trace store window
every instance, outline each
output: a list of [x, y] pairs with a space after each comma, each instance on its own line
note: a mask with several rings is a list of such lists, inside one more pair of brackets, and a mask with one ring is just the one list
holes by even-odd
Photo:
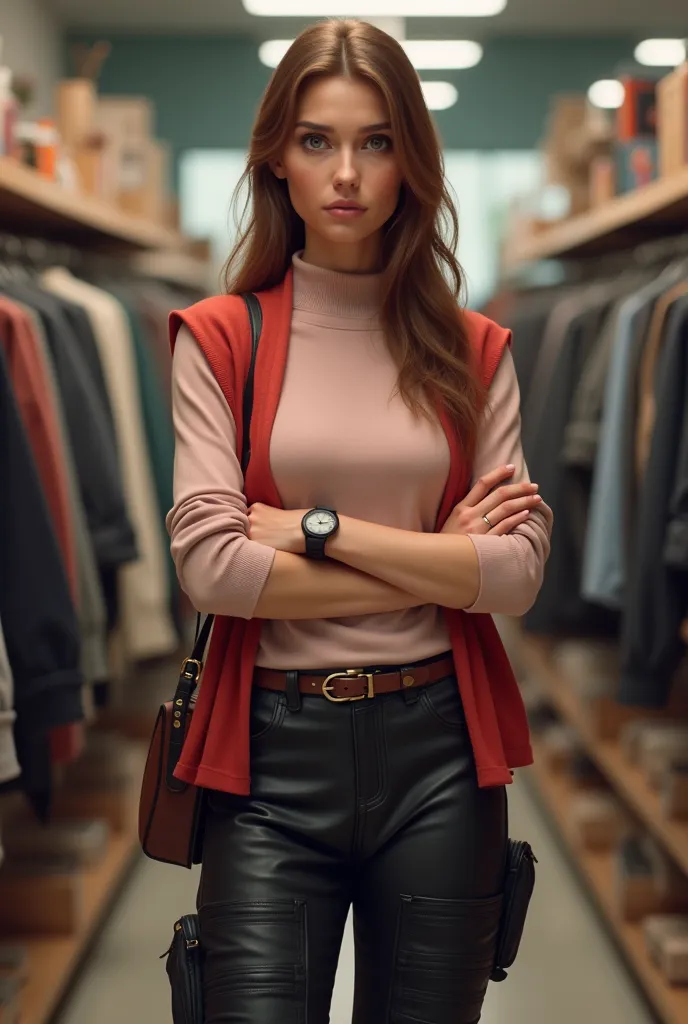
[[[478, 307], [493, 290], [497, 274], [498, 243], [504, 232], [504, 223], [510, 203], [515, 197], [535, 191], [540, 183], [541, 161], [538, 153], [531, 151], [515, 151], [469, 152], [450, 150], [445, 153], [446, 175], [459, 207], [461, 234], [459, 256], [466, 275], [468, 305]], [[180, 167], [180, 195], [182, 226], [185, 233], [212, 238], [215, 261], [220, 267], [237, 235], [230, 200], [245, 166], [246, 153], [241, 150], [194, 150], [183, 154]]]

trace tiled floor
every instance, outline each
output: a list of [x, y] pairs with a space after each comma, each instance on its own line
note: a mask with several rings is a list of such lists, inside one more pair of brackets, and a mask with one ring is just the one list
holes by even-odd
[[[556, 847], [522, 783], [511, 789], [511, 835], [530, 839], [539, 858], [538, 881], [534, 902], [518, 962], [506, 983], [491, 986], [481, 1024], [550, 1024], [556, 1018], [559, 1024], [652, 1024], [649, 1015]], [[178, 913], [193, 909], [196, 879], [191, 873], [143, 862], [117, 907], [59, 1023], [65, 1024], [170, 1024], [169, 998], [163, 961], [157, 959], [168, 944], [172, 920]], [[347, 933], [333, 1002], [332, 1024], [349, 1024], [353, 975], [351, 937]]]

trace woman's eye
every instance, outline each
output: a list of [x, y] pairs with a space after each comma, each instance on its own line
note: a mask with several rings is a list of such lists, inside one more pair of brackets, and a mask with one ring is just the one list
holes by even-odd
[[302, 137], [302, 145], [307, 149], [318, 151], [325, 148], [326, 140], [321, 136], [312, 134]]
[[373, 136], [367, 141], [371, 149], [376, 152], [383, 152], [390, 148], [391, 144], [390, 138], [382, 135]]

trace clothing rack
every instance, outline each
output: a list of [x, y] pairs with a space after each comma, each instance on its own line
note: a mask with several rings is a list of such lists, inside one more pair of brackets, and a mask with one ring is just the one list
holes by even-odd
[[[614, 640], [587, 639], [580, 628], [576, 636], [538, 634], [516, 622], [504, 625], [507, 647], [519, 677], [533, 729], [535, 764], [525, 776], [602, 918], [662, 1024], [688, 1024], [688, 987], [670, 984], [649, 950], [641, 911], [630, 912], [623, 896], [628, 896], [620, 848], [596, 835], [584, 813], [589, 790], [608, 795], [630, 827], [645, 838], [670, 875], [672, 897], [662, 911], [653, 906], [646, 914], [669, 913], [688, 914], [688, 789], [686, 806], [675, 801], [674, 782], [683, 787], [683, 777], [674, 773], [670, 758], [668, 774], [648, 769], [647, 759], [631, 746], [631, 737], [658, 724], [688, 726], [688, 660], [679, 667], [666, 707], [650, 711], [620, 704], [615, 698], [616, 656]], [[564, 296], [604, 281], [612, 285], [627, 274], [652, 275], [673, 267], [680, 273], [688, 256], [688, 169], [518, 242], [510, 247], [501, 288], [485, 312], [509, 323], [509, 311], [514, 302], [523, 301], [525, 309], [534, 309], [551, 287], [566, 285]], [[656, 893], [651, 884], [644, 894], [650, 905]], [[525, 419], [528, 415], [528, 399], [523, 394]]]
[[0, 232], [0, 276], [3, 271], [33, 273], [55, 266], [61, 266], [83, 276], [110, 277], [119, 280], [149, 278], [181, 287], [201, 296], [208, 293], [213, 282], [210, 262], [182, 251], [163, 251], [132, 255], [114, 252], [86, 250], [77, 245], [39, 237]]
[[[53, 765], [54, 792], [51, 823], [45, 828], [36, 820], [23, 794], [16, 791], [10, 778], [0, 790], [0, 840], [4, 840], [5, 854], [0, 871], [0, 1019], [21, 1019], [22, 1024], [47, 1024], [55, 1015], [128, 874], [141, 857], [137, 829], [138, 795], [147, 746], [159, 702], [167, 697], [168, 680], [177, 677], [179, 656], [176, 646], [147, 666], [133, 662], [119, 630], [108, 636], [108, 682], [115, 698], [101, 710], [103, 683], [92, 687], [86, 709], [85, 750], [76, 761]], [[208, 262], [187, 252], [185, 242], [173, 233], [145, 228], [119, 239], [115, 245], [103, 244], [103, 224], [87, 232], [67, 221], [63, 206], [59, 223], [55, 220], [56, 186], [41, 181], [29, 208], [19, 202], [12, 216], [4, 217], [5, 162], [0, 158], [0, 246], [0, 289], [5, 305], [14, 292], [43, 286], [43, 273], [62, 267], [60, 281], [108, 282], [120, 302], [145, 287], [149, 304], [167, 305], [145, 363], [133, 362], [141, 388], [151, 386], [150, 376], [161, 374], [160, 395], [168, 393], [162, 354], [169, 355], [164, 340], [167, 310], [207, 293], [198, 275]], [[144, 242], [172, 241], [181, 271], [173, 282], [164, 274], [138, 268], [133, 258]], [[156, 473], [155, 452], [167, 436], [145, 418], [146, 437], [151, 449], [151, 467]], [[32, 171], [19, 167], [16, 181], [35, 183]], [[49, 198], [42, 220], [38, 203], [39, 193]], [[17, 873], [17, 865], [30, 862], [40, 869]], [[143, 343], [137, 336], [137, 354]], [[157, 495], [157, 477], [151, 486]], [[0, 678], [5, 670], [0, 657]]]
[[519, 291], [529, 291], [583, 283], [588, 281], [612, 278], [633, 268], [652, 269], [688, 256], [688, 232], [639, 242], [617, 251], [588, 255], [573, 255], [564, 260], [546, 260], [530, 263], [506, 265], [497, 288], [510, 288]]

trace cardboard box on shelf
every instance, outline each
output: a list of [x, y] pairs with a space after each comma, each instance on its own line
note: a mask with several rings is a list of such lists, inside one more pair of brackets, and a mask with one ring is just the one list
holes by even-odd
[[601, 790], [588, 792], [577, 793], [572, 800], [571, 809], [572, 819], [579, 842], [587, 849], [612, 850], [619, 840], [626, 825], [626, 815], [622, 804], [612, 792]]
[[612, 130], [609, 120], [599, 111], [592, 107], [585, 95], [580, 94], [554, 96], [551, 102], [545, 136], [542, 146], [547, 183], [564, 187], [569, 195], [568, 216], [584, 212], [592, 206], [590, 163], [598, 156], [608, 155], [611, 150]]
[[688, 165], [688, 61], [660, 80], [657, 86], [657, 111], [659, 154], [659, 170], [662, 177], [674, 174]]
[[170, 148], [167, 144], [157, 140], [149, 140], [145, 142], [125, 144], [120, 151], [117, 199], [119, 207], [129, 213], [163, 224], [168, 212], [167, 205], [170, 189]]
[[153, 137], [155, 128], [155, 106], [150, 99], [140, 96], [101, 96], [98, 101], [96, 112], [96, 127], [105, 133], [121, 140], [143, 142]]

